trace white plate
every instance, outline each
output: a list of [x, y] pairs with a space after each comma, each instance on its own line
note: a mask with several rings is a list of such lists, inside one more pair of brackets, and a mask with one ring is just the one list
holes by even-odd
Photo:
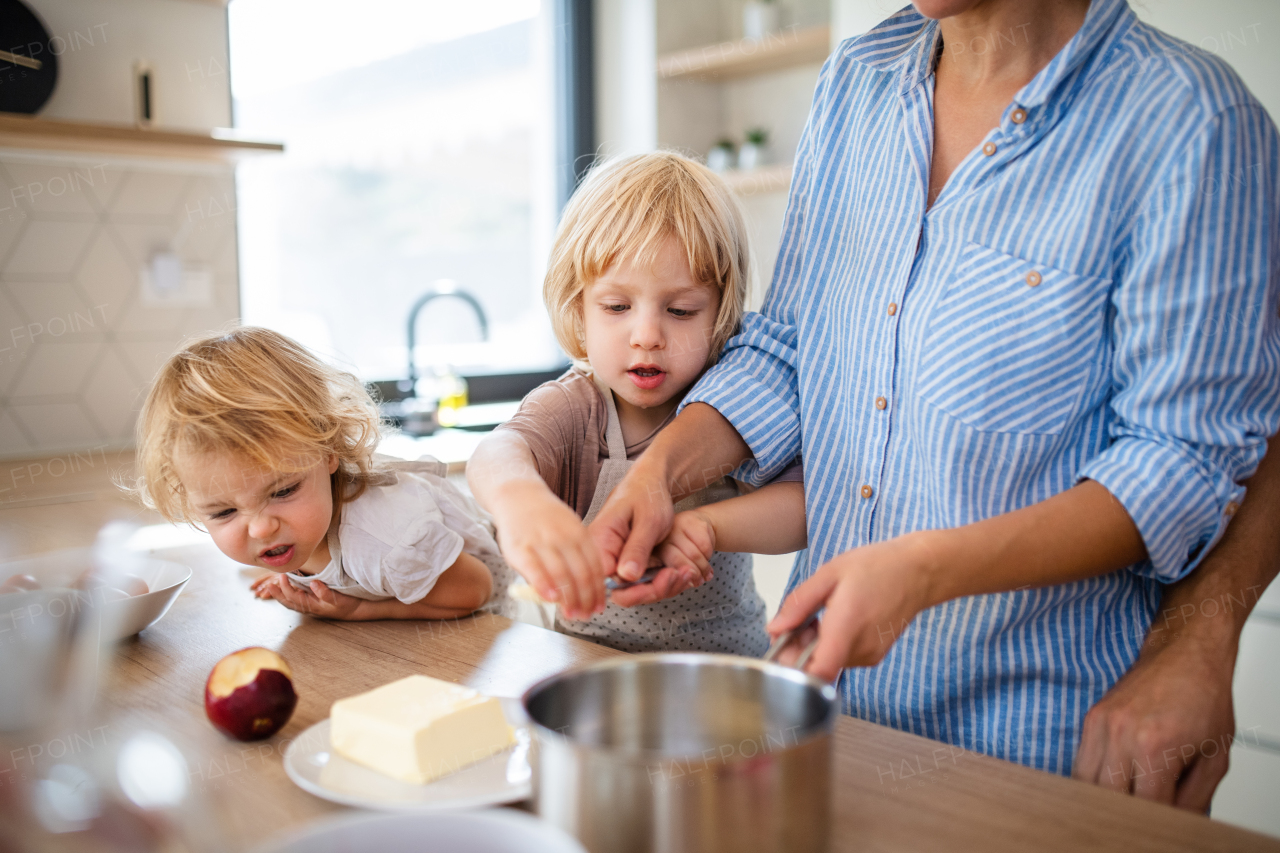
[[365, 853], [372, 850], [381, 853], [527, 853], [587, 853], [578, 842], [558, 828], [527, 814], [512, 810], [489, 810], [466, 813], [408, 814], [387, 815], [351, 814], [320, 821], [278, 842], [259, 849], [259, 853]]
[[416, 785], [397, 780], [345, 759], [330, 749], [330, 720], [326, 719], [308, 728], [289, 745], [283, 759], [285, 771], [295, 784], [318, 797], [343, 805], [385, 811], [431, 811], [471, 809], [528, 799], [532, 792], [532, 776], [528, 758], [531, 735], [519, 700], [503, 698], [501, 702], [508, 721], [514, 728], [517, 743], [505, 750], [425, 785]]

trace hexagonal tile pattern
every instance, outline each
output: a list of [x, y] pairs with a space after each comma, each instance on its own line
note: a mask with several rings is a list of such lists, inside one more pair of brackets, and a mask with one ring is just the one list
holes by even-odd
[[76, 287], [69, 283], [55, 282], [34, 283], [11, 282], [0, 287], [6, 291], [20, 308], [30, 328], [29, 333], [37, 338], [44, 337], [66, 341], [106, 340], [107, 324], [105, 308], [94, 309], [85, 300]]
[[[0, 158], [0, 458], [55, 454], [131, 442], [134, 422], [152, 376], [185, 336], [223, 326], [239, 312], [233, 173], [211, 174], [204, 164], [185, 173], [172, 167], [124, 166], [92, 162], [92, 157], [74, 166], [60, 160], [6, 159]], [[141, 270], [155, 252], [173, 250], [189, 263], [207, 264], [215, 272], [210, 306], [158, 309], [140, 304]]]
[[115, 346], [125, 357], [126, 364], [141, 381], [147, 387], [165, 361], [177, 348], [182, 338], [186, 335], [185, 331], [175, 331], [170, 339], [155, 341], [118, 341]]
[[118, 166], [90, 159], [72, 166], [77, 175], [79, 189], [91, 195], [98, 210], [106, 210], [114, 197], [121, 191], [131, 171]]
[[[29, 441], [5, 407], [1, 407], [0, 412], [0, 446], [8, 455], [13, 456], [25, 455], [34, 452], [36, 448]], [[7, 483], [0, 481], [0, 502], [5, 498], [3, 490]]]
[[113, 220], [109, 227], [119, 240], [125, 256], [135, 270], [135, 277], [142, 266], [149, 263], [155, 253], [172, 251], [174, 247], [174, 240], [180, 228], [176, 219], [169, 219], [160, 224], [148, 224]]
[[114, 219], [138, 216], [151, 217], [173, 215], [192, 178], [188, 175], [165, 172], [131, 171], [127, 176], [123, 186], [108, 204], [108, 213]]
[[127, 302], [133, 299], [138, 288], [140, 271], [127, 257], [108, 226], [98, 233], [90, 247], [76, 275], [76, 282], [94, 310], [104, 312], [110, 322], [121, 314]]
[[33, 404], [13, 405], [8, 409], [29, 434], [38, 438], [40, 451], [57, 452], [73, 448], [83, 448], [101, 445], [104, 439], [96, 426], [90, 422], [83, 409], [76, 403], [35, 403]]
[[216, 263], [228, 240], [233, 242], [237, 216], [235, 185], [231, 177], [202, 176], [193, 181], [180, 206], [178, 214], [184, 225], [183, 252], [193, 260]]
[[75, 268], [87, 244], [98, 229], [98, 224], [87, 222], [30, 221], [4, 267], [5, 278], [36, 274], [64, 276], [70, 274]]
[[121, 355], [112, 346], [102, 352], [84, 384], [80, 397], [94, 420], [104, 431], [108, 440], [116, 444], [125, 444], [132, 440], [135, 420], [145, 394], [145, 385], [141, 386]]
[[10, 390], [10, 397], [29, 397], [74, 394], [78, 392], [85, 377], [93, 366], [104, 345], [100, 343], [77, 343], [47, 340], [45, 335], [38, 335], [32, 351], [26, 358], [27, 364], [20, 377]]
[[102, 178], [91, 169], [76, 169], [68, 164], [9, 162], [4, 167], [10, 179], [10, 186], [1, 202], [9, 201], [32, 213], [48, 213], [79, 214], [96, 219], [99, 211], [90, 193], [91, 183]]

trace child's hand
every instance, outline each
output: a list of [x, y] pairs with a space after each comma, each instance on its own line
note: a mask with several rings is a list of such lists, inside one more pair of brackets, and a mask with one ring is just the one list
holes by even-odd
[[715, 550], [716, 534], [711, 520], [696, 509], [675, 514], [671, 531], [665, 540], [658, 546], [657, 553], [664, 566], [678, 569], [689, 587], [697, 587], [710, 580], [714, 572], [709, 562]]
[[286, 607], [297, 612], [322, 618], [342, 620], [351, 618], [362, 603], [361, 599], [331, 590], [323, 582], [316, 580], [311, 581], [309, 590], [300, 589], [294, 586], [284, 574], [277, 574], [256, 580], [253, 586], [258, 598], [274, 599]]
[[557, 499], [538, 496], [526, 503], [526, 510], [513, 518], [505, 519], [498, 529], [498, 540], [505, 559], [534, 589], [544, 600], [558, 603], [567, 619], [584, 620], [603, 610], [605, 605], [604, 574], [599, 554], [582, 521], [567, 505]]

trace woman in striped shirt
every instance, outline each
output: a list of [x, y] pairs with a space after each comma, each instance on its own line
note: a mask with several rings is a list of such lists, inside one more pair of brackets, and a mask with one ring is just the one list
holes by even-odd
[[[808, 546], [792, 572], [790, 595], [770, 629], [776, 633], [824, 612], [811, 672], [838, 681], [845, 711], [861, 717], [1058, 773], [1070, 773], [1085, 713], [1134, 662], [1166, 585], [1187, 575], [1223, 534], [1280, 418], [1280, 209], [1280, 146], [1270, 118], [1225, 63], [1141, 23], [1122, 0], [918, 0], [873, 30], [840, 46], [825, 65], [799, 149], [774, 281], [761, 313], [748, 315], [720, 361], [685, 398], [685, 409], [641, 459], [592, 527], [608, 567], [634, 578], [670, 524], [670, 506], [652, 496], [695, 490], [698, 470], [741, 463], [740, 477], [762, 483], [804, 451]], [[614, 595], [624, 605], [661, 595], [662, 583]]]

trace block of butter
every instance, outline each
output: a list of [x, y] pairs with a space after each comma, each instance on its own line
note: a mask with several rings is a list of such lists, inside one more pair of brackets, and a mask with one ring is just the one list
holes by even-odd
[[420, 675], [412, 675], [362, 694], [334, 702], [330, 717], [330, 747], [343, 757], [394, 778], [412, 784], [424, 784], [501, 751], [516, 741], [498, 700], [468, 687]]

